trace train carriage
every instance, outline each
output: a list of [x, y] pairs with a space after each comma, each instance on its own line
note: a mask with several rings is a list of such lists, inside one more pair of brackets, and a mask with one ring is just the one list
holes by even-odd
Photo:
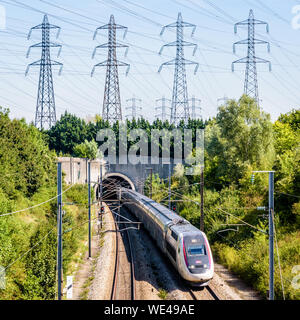
[[143, 224], [160, 249], [168, 258], [177, 270], [183, 279], [196, 286], [205, 286], [213, 278], [214, 270], [214, 264], [210, 246], [205, 234], [194, 226], [171, 210], [147, 197], [129, 189], [121, 188], [121, 200], [124, 206], [128, 208]]

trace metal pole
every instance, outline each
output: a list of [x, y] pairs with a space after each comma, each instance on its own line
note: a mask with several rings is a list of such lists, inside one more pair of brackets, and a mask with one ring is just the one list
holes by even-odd
[[118, 215], [117, 220], [119, 223], [120, 219], [121, 201], [121, 188], [119, 188], [118, 193]]
[[57, 223], [58, 243], [57, 261], [58, 291], [58, 300], [62, 300], [62, 281], [63, 283], [62, 274], [62, 164], [58, 162], [57, 173], [57, 190], [58, 198], [57, 202], [58, 206], [57, 219]]
[[169, 204], [169, 208], [171, 211], [171, 163], [170, 161], [169, 168], [169, 188], [168, 192]]
[[100, 216], [101, 222], [101, 224], [100, 225], [102, 230], [103, 218], [101, 209], [102, 207], [103, 191], [103, 181], [102, 168], [102, 164], [100, 161], [100, 212], [101, 218]]
[[273, 217], [272, 213], [274, 212], [274, 172], [269, 172], [269, 300], [274, 300], [274, 224]]
[[88, 181], [88, 158], [85, 158], [86, 162], [86, 176], [85, 183], [89, 182]]
[[152, 171], [154, 169], [150, 168], [150, 197], [152, 200], [152, 183], [153, 185]]
[[73, 163], [72, 162], [73, 158], [71, 156], [70, 161], [70, 183], [73, 184], [73, 164], [72, 166]]
[[200, 226], [200, 230], [204, 232], [204, 168], [201, 168], [201, 180], [200, 185], [201, 201], [201, 207]]
[[89, 258], [91, 258], [91, 164], [92, 163], [88, 162], [88, 218], [89, 222], [88, 227], [88, 233], [89, 240], [88, 238], [89, 246]]

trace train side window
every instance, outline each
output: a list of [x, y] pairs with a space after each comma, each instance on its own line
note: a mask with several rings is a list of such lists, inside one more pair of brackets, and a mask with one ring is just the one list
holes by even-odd
[[178, 236], [175, 232], [171, 230], [171, 236], [177, 241], [178, 240]]
[[169, 253], [175, 262], [176, 262], [176, 250], [170, 245], [168, 241], [166, 243], [166, 248]]

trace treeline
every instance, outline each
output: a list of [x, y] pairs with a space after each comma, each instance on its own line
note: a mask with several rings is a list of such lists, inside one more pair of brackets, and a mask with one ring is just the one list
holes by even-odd
[[[55, 197], [57, 193], [56, 178], [56, 155], [54, 151], [50, 151], [44, 135], [32, 125], [26, 124], [25, 120], [10, 120], [8, 110], [0, 109], [0, 243], [0, 277], [1, 281], [0, 300], [41, 299], [54, 299], [56, 291], [56, 256], [57, 252], [56, 217], [56, 199], [29, 210], [9, 215], [7, 214], [34, 206]], [[75, 207], [70, 208], [65, 206], [64, 224], [64, 230], [75, 229], [65, 234], [63, 243], [64, 271], [65, 276], [73, 265], [74, 257], [82, 243], [83, 238], [86, 234], [86, 224], [78, 228], [87, 218], [87, 210], [85, 206]], [[64, 200], [68, 200], [86, 204], [87, 190], [85, 186], [75, 186], [64, 195]], [[1, 288], [4, 283], [6, 288]]]
[[[127, 138], [128, 142], [127, 147], [128, 151], [141, 138], [148, 146], [148, 154], [151, 155], [151, 130], [165, 130], [165, 132], [172, 132], [175, 128], [180, 132], [176, 134], [183, 136], [184, 129], [192, 129], [193, 131], [192, 141], [195, 147], [196, 137], [195, 135], [196, 129], [204, 129], [207, 123], [199, 119], [197, 120], [191, 120], [186, 124], [182, 121], [178, 126], [172, 125], [167, 121], [156, 120], [152, 123], [142, 118], [124, 121], [122, 124], [118, 121], [112, 124], [107, 121], [104, 121], [100, 116], [96, 116], [93, 121], [87, 123], [75, 115], [66, 112], [61, 117], [61, 118], [50, 130], [45, 132], [51, 149], [55, 150], [57, 154], [74, 156], [75, 157], [80, 157], [95, 158], [97, 155], [97, 149], [105, 142], [96, 142], [98, 131], [105, 129], [111, 129], [116, 138], [116, 143], [115, 150], [117, 157], [119, 154], [119, 142], [120, 126], [122, 125], [127, 127]], [[136, 129], [143, 129], [146, 135], [134, 141], [130, 141], [130, 133]], [[174, 154], [174, 137], [171, 141], [170, 154], [172, 158]], [[162, 156], [163, 145], [161, 140], [157, 142], [160, 152], [158, 153]], [[137, 155], [139, 155], [139, 150], [137, 150]]]

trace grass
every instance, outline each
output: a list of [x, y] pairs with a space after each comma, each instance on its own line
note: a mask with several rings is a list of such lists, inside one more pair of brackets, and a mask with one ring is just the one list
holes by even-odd
[[158, 293], [158, 297], [163, 300], [166, 300], [168, 295], [168, 292], [164, 289], [161, 288], [157, 291], [159, 291]]
[[[268, 247], [268, 240], [266, 239], [256, 237], [253, 239], [242, 242], [240, 250], [238, 250], [225, 244], [216, 243], [212, 246], [219, 262], [239, 276], [247, 283], [260, 292], [260, 294], [266, 298], [266, 293], [268, 289], [268, 270], [269, 266]], [[300, 232], [296, 232], [291, 234], [281, 236], [278, 242], [280, 253], [281, 264], [285, 293], [285, 298], [289, 300], [300, 300], [300, 291], [295, 288], [291, 283], [296, 276], [293, 272], [293, 267], [299, 265], [300, 265]], [[277, 253], [275, 249], [275, 299], [283, 299], [280, 277]]]
[[90, 276], [89, 277], [85, 282], [83, 286], [83, 290], [84, 289], [80, 296], [80, 300], [88, 300], [89, 289], [94, 279], [94, 273], [92, 269], [92, 275]]
[[[82, 286], [83, 291], [80, 296], [80, 300], [88, 300], [88, 296], [90, 289], [91, 284], [92, 286], [93, 281], [95, 278], [95, 271], [97, 264], [98, 258], [100, 255], [100, 250], [97, 250], [96, 256], [93, 258], [92, 263], [91, 269], [89, 273], [90, 273], [90, 275], [86, 281], [84, 282], [83, 287]], [[104, 235], [105, 234], [101, 233], [100, 234], [98, 245], [98, 249], [102, 248], [104, 244]], [[92, 228], [94, 232], [97, 232], [97, 226], [98, 225], [94, 224], [94, 228]], [[105, 225], [104, 223], [101, 230], [103, 230]], [[95, 215], [95, 211], [93, 215], [94, 217]], [[84, 261], [83, 259], [82, 262]]]

